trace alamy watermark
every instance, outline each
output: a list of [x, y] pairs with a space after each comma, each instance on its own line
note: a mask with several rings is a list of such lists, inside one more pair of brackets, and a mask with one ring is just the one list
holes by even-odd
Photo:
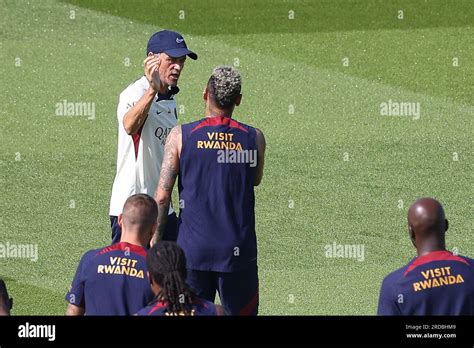
[[414, 121], [419, 119], [421, 115], [420, 104], [419, 102], [401, 102], [393, 101], [389, 98], [388, 102], [384, 102], [380, 103], [380, 115], [385, 116], [399, 116], [412, 117]]
[[365, 259], [365, 248], [364, 244], [340, 244], [333, 242], [332, 244], [328, 244], [324, 246], [325, 252], [325, 257], [330, 258], [352, 258], [357, 259], [357, 261], [363, 262]]
[[55, 112], [56, 116], [88, 116], [88, 120], [94, 120], [96, 115], [95, 112], [95, 102], [68, 102], [67, 100], [63, 100], [55, 104]]
[[18, 330], [18, 338], [45, 338], [51, 342], [55, 341], [56, 335], [56, 325], [43, 325], [31, 324], [27, 321], [24, 325], [19, 325]]
[[4, 243], [0, 243], [0, 258], [22, 258], [29, 259], [33, 262], [37, 262], [38, 258], [38, 244], [17, 244], [8, 242]]
[[223, 150], [222, 149], [217, 151], [217, 156], [218, 154], [217, 161], [219, 163], [248, 163], [250, 167], [257, 167], [257, 150], [231, 150], [227, 149]]

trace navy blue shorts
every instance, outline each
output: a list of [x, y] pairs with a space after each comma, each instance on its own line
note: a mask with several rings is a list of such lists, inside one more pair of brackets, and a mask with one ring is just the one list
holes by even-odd
[[[171, 213], [173, 214], [168, 215], [167, 221], [164, 232], [162, 240], [173, 241], [177, 241], [178, 231], [178, 220], [177, 216], [175, 212]], [[118, 223], [118, 216], [110, 216], [111, 225], [112, 233], [112, 244], [120, 242], [121, 234], [121, 229]]]
[[188, 269], [187, 283], [195, 290], [198, 297], [214, 302], [216, 293], [218, 291], [221, 303], [228, 315], [258, 315], [259, 293], [258, 268], [256, 264], [242, 271], [234, 272], [220, 272], [192, 270]]

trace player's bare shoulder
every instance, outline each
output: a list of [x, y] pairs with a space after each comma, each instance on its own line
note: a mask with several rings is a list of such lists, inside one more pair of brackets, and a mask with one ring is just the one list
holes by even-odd
[[173, 127], [168, 135], [167, 140], [167, 142], [171, 141], [175, 141], [181, 139], [182, 134], [181, 125], [175, 125], [177, 126]]
[[260, 151], [265, 151], [266, 143], [265, 137], [263, 133], [259, 128], [255, 128], [256, 132], [256, 138], [257, 146]]
[[175, 125], [177, 126], [173, 127], [167, 137], [166, 142], [165, 153], [166, 151], [166, 146], [168, 149], [169, 152], [173, 149], [177, 151], [178, 156], [180, 155], [182, 146], [182, 132], [181, 125]]
[[254, 186], [258, 186], [260, 184], [263, 177], [263, 173], [265, 158], [266, 141], [263, 133], [260, 129], [256, 128], [255, 127], [256, 133], [257, 157], [257, 170], [254, 182]]

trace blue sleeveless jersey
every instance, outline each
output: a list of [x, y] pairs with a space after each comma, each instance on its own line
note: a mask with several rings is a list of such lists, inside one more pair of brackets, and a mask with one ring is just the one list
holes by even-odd
[[447, 251], [436, 251], [414, 259], [404, 267], [388, 275], [384, 280], [381, 289], [378, 310], [378, 315], [474, 315], [474, 259], [454, 255]]
[[[214, 303], [195, 297], [193, 300], [191, 305], [192, 309], [191, 316], [217, 316], [216, 306]], [[164, 316], [168, 315], [167, 311], [168, 307], [166, 302], [160, 301], [155, 300], [147, 306], [138, 311], [136, 315], [139, 316]]]
[[151, 289], [147, 273], [146, 258], [146, 248], [122, 242], [105, 248], [88, 251], [82, 258], [80, 262], [70, 290], [66, 296], [66, 300], [70, 303], [85, 308], [85, 315], [132, 315], [142, 308], [153, 299], [154, 295]]
[[254, 180], [256, 172], [257, 149], [256, 142], [256, 132], [254, 128], [223, 116], [217, 116], [182, 125], [182, 148], [180, 158], [180, 170], [178, 181], [180, 200], [179, 232], [177, 241], [187, 256], [187, 268], [195, 270], [225, 272], [238, 271], [256, 263], [257, 252], [254, 208], [255, 204], [254, 191]]

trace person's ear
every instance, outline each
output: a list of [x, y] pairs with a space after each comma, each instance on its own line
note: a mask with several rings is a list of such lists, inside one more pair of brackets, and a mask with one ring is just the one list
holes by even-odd
[[206, 86], [203, 92], [203, 100], [206, 101], [208, 100], [208, 89]]
[[413, 226], [408, 225], [408, 229], [410, 240], [411, 240], [414, 247], [416, 247], [416, 239], [414, 231], [412, 227]]
[[445, 219], [445, 232], [447, 232], [449, 228], [449, 223], [447, 219]]
[[117, 221], [119, 226], [120, 226], [121, 229], [123, 229], [122, 224], [123, 226], [123, 214], [119, 214]]
[[236, 97], [235, 104], [237, 106], [239, 106], [241, 102], [242, 98], [242, 94], [240, 94]]

